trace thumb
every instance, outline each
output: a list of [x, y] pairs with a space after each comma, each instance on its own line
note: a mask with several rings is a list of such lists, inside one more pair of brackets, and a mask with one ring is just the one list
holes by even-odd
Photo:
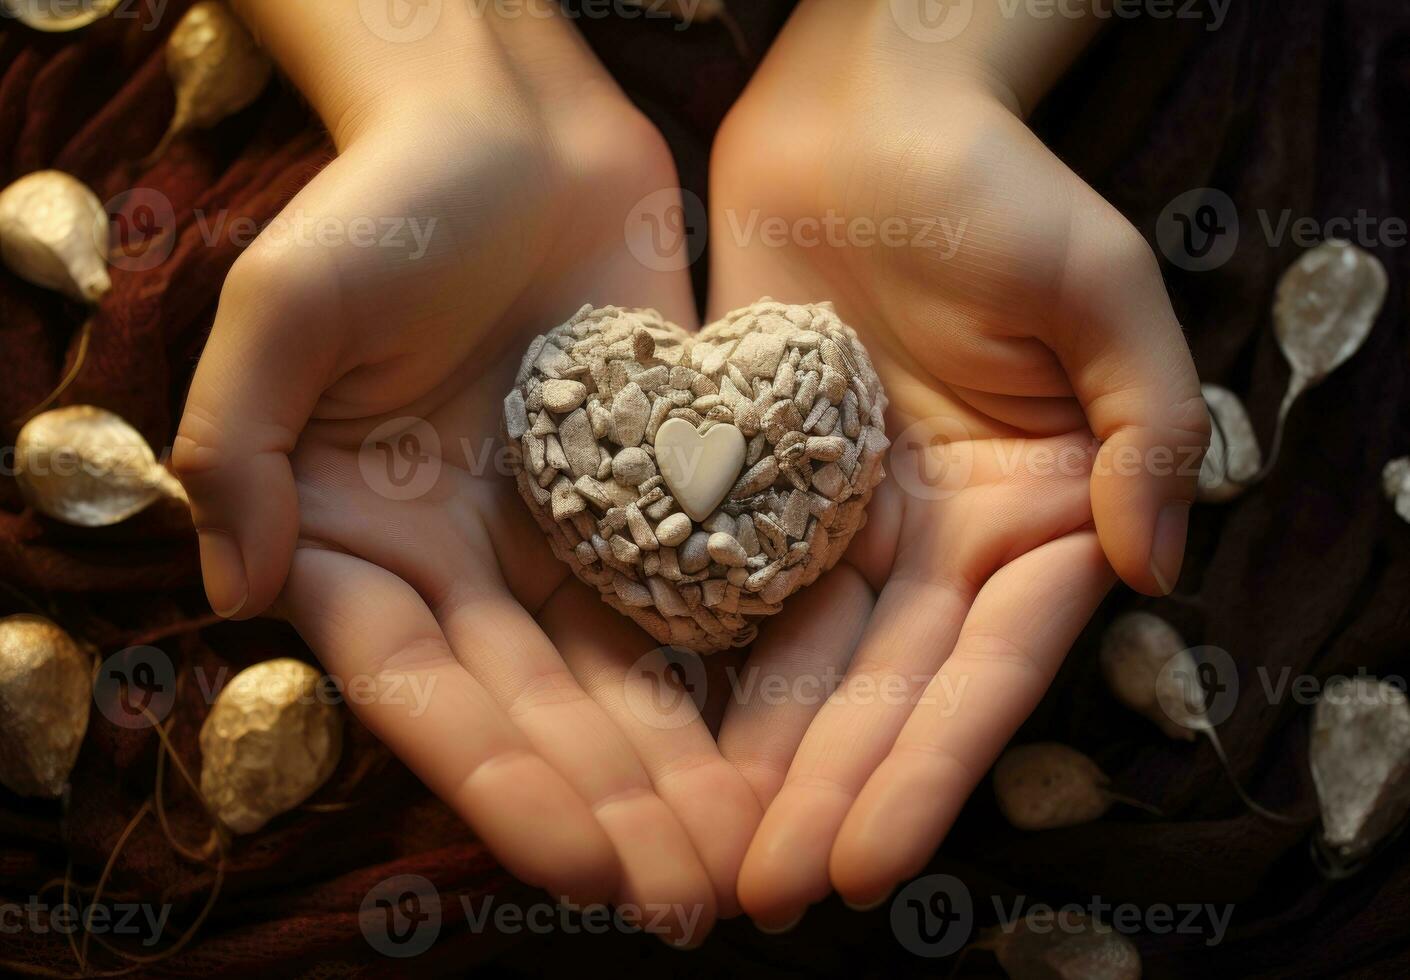
[[1093, 432], [1101, 443], [1091, 478], [1091, 500], [1098, 537], [1111, 566], [1128, 585], [1146, 594], [1163, 595], [1173, 591], [1183, 563], [1189, 509], [1194, 498], [1201, 461], [1209, 440], [1210, 422], [1191, 355], [1166, 293], [1157, 261], [1141, 235], [1104, 202], [1074, 220], [1068, 262], [1062, 286], [1061, 317], [1049, 341], [1067, 373]]
[[172, 468], [190, 496], [207, 596], [214, 611], [224, 617], [245, 618], [261, 613], [283, 589], [298, 533], [298, 500], [289, 457], [331, 374], [336, 351], [330, 333], [338, 311], [327, 309], [326, 294], [307, 267], [313, 263], [289, 247], [273, 249], [256, 242], [234, 264], [223, 287], [213, 328], [197, 367], [172, 450]]

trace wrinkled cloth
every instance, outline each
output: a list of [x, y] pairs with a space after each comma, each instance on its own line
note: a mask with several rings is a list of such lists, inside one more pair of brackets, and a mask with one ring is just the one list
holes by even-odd
[[[1407, 250], [1369, 241], [1390, 274], [1389, 300], [1364, 349], [1293, 409], [1280, 462], [1267, 481], [1229, 505], [1194, 508], [1186, 567], [1174, 597], [1149, 601], [1118, 588], [1079, 639], [1051, 691], [1018, 738], [1066, 741], [1096, 758], [1122, 794], [1160, 807], [1161, 818], [1120, 806], [1095, 824], [1044, 833], [1017, 833], [1000, 819], [988, 785], [980, 787], [927, 871], [957, 875], [971, 891], [978, 927], [996, 923], [995, 904], [1233, 905], [1227, 935], [1149, 925], [1133, 934], [1149, 977], [1394, 975], [1410, 969], [1410, 840], [1394, 842], [1354, 878], [1326, 882], [1308, 857], [1313, 824], [1275, 825], [1248, 813], [1223, 775], [1208, 741], [1174, 742], [1107, 695], [1095, 662], [1102, 629], [1117, 613], [1141, 607], [1170, 619], [1189, 642], [1227, 649], [1238, 666], [1238, 705], [1218, 730], [1251, 794], [1269, 807], [1308, 817], [1316, 811], [1306, 752], [1310, 706], [1267, 694], [1285, 677], [1410, 673], [1410, 530], [1381, 496], [1379, 472], [1389, 458], [1410, 453], [1410, 335], [1406, 314]], [[1303, 248], [1288, 235], [1272, 242], [1280, 217], [1410, 217], [1410, 9], [1400, 0], [1252, 0], [1230, 6], [1223, 21], [1151, 18], [1113, 24], [1033, 117], [1037, 132], [1155, 243], [1158, 218], [1173, 197], [1195, 188], [1216, 187], [1236, 202], [1242, 224], [1234, 257], [1213, 272], [1162, 265], [1202, 377], [1242, 394], [1266, 449], [1288, 373], [1269, 326], [1274, 285]], [[893, 931], [888, 907], [860, 915], [829, 898], [786, 937], [763, 937], [745, 921], [723, 923], [702, 950], [684, 957], [643, 936], [473, 930], [460, 903], [541, 901], [502, 871], [461, 823], [352, 721], [342, 766], [313, 802], [347, 806], [286, 816], [231, 849], [222, 899], [188, 948], [143, 975], [383, 976], [461, 972], [480, 963], [527, 976], [599, 962], [687, 974], [934, 975], [951, 967], [907, 952]], [[0, 40], [0, 181], [50, 166], [74, 173], [135, 222], [147, 188], [169, 200], [177, 225], [168, 256], [148, 269], [114, 267], [112, 291], [96, 310], [88, 361], [60, 403], [94, 403], [124, 415], [159, 449], [167, 448], [225, 276], [239, 249], [227, 236], [207, 244], [195, 212], [267, 222], [332, 155], [327, 138], [287, 84], [274, 83], [254, 105], [213, 130], [180, 140], [149, 169], [137, 164], [156, 144], [174, 106], [160, 47], [187, 2], [175, 0], [152, 31], [146, 17], [109, 18], [77, 34], [45, 36], [8, 23]], [[71, 529], [34, 515], [5, 476], [0, 493], [0, 614], [42, 609], [105, 656], [156, 630], [177, 631], [158, 643], [181, 673], [170, 734], [188, 768], [199, 771], [195, 737], [206, 708], [200, 682], [274, 655], [311, 656], [292, 630], [268, 621], [181, 630], [204, 614], [194, 534], [182, 512], [160, 506], [111, 529]], [[710, 137], [790, 9], [788, 0], [733, 4], [754, 60], [743, 59], [719, 24], [678, 31], [662, 21], [584, 18], [583, 31], [624, 87], [671, 140], [686, 188], [704, 197]], [[150, 795], [159, 742], [151, 730], [120, 728], [95, 711], [65, 804], [0, 797], [0, 902], [60, 899], [53, 885], [71, 855], [75, 882], [92, 885], [126, 823]], [[0, 418], [14, 418], [45, 397], [73, 357], [85, 309], [0, 271]], [[395, 874], [424, 875], [441, 894], [444, 924], [432, 949], [406, 964], [374, 952], [358, 927], [359, 907], [371, 886]], [[107, 890], [114, 901], [171, 901], [177, 929], [193, 920], [211, 884], [210, 870], [176, 855], [150, 818], [127, 841]], [[70, 974], [76, 965], [64, 937], [23, 930], [0, 939], [0, 961]], [[173, 833], [197, 845], [208, 830], [199, 810], [168, 771]], [[957, 975], [999, 975], [991, 954], [970, 951]], [[94, 947], [95, 969], [122, 966]]]

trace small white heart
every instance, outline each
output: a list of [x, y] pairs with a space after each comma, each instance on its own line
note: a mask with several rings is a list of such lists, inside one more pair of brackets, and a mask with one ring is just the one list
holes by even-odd
[[737, 480], [746, 455], [745, 439], [735, 425], [724, 423], [713, 425], [702, 437], [688, 421], [680, 418], [667, 419], [659, 428], [654, 443], [657, 466], [668, 488], [686, 514], [694, 521], [703, 521], [711, 514]]

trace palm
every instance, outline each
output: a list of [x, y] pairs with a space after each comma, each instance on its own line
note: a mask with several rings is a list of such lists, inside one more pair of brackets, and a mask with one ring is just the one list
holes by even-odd
[[[1099, 200], [1056, 162], [1017, 119], [992, 102], [915, 100], [849, 113], [822, 95], [812, 102], [784, 68], [766, 67], [720, 136], [714, 167], [712, 305], [715, 314], [764, 294], [795, 302], [833, 299], [867, 344], [890, 397], [888, 472], [844, 561], [762, 630], [748, 670], [839, 679], [834, 697], [776, 706], [731, 703], [721, 733], [722, 750], [745, 772], [767, 812], [741, 871], [740, 896], [746, 910], [763, 924], [781, 926], [836, 887], [851, 901], [870, 904], [924, 865], [975, 784], [1043, 693], [1056, 667], [1113, 579], [1093, 529], [1089, 480], [1097, 445], [1051, 338], [1083, 315], [1060, 290], [1074, 208], [1095, 207]], [[781, 218], [790, 231], [788, 243], [742, 238], [747, 215]], [[809, 217], [833, 217], [834, 239], [814, 245]], [[875, 230], [908, 215], [899, 244], [881, 243]], [[1025, 179], [1007, 181], [1004, 170], [1021, 165]], [[772, 115], [776, 106], [789, 115], [786, 129]]]

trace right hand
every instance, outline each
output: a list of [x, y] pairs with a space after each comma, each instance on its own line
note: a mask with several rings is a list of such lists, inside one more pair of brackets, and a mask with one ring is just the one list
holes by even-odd
[[[561, 17], [480, 18], [446, 7], [445, 17], [470, 16], [460, 58], [434, 63], [409, 86], [405, 72], [426, 67], [411, 57], [398, 62], [380, 98], [340, 109], [331, 122], [339, 156], [295, 197], [280, 217], [338, 233], [321, 244], [290, 238], [278, 221], [237, 260], [224, 286], [213, 330], [197, 368], [173, 451], [173, 467], [191, 496], [208, 598], [220, 614], [243, 620], [275, 607], [292, 622], [336, 679], [375, 678], [384, 697], [347, 699], [370, 729], [470, 824], [510, 872], [572, 902], [677, 906], [660, 924], [674, 944], [699, 942], [718, 913], [734, 913], [736, 872], [760, 815], [759, 803], [699, 718], [669, 730], [651, 726], [640, 706], [655, 693], [633, 663], [654, 645], [556, 561], [496, 458], [501, 408], [529, 339], [570, 316], [584, 302], [654, 307], [684, 326], [696, 322], [686, 271], [654, 271], [635, 258], [624, 231], [628, 214], [649, 193], [679, 186], [669, 151]], [[381, 458], [368, 435], [393, 419], [408, 435], [377, 438], [382, 447], [402, 445], [437, 473], [422, 493], [406, 500], [379, 468], [409, 462]], [[370, 219], [435, 220], [425, 251], [357, 244]], [[430, 694], [422, 709], [388, 693], [395, 677], [411, 678]]]

